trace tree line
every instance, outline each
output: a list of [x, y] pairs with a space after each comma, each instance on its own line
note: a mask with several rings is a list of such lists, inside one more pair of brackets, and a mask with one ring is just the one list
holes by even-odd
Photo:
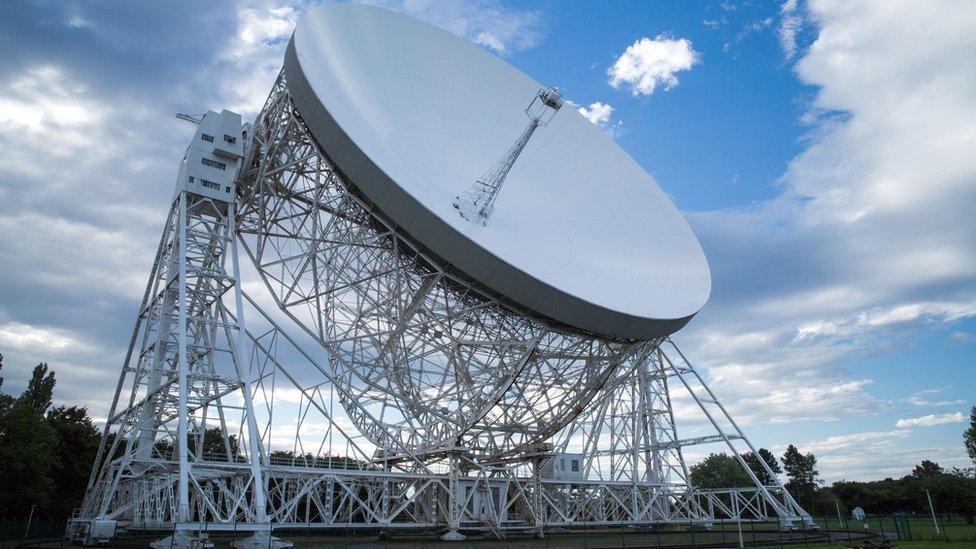
[[[0, 520], [24, 520], [30, 515], [51, 520], [68, 518], [81, 503], [96, 456], [101, 436], [84, 406], [53, 406], [56, 378], [46, 362], [36, 365], [24, 392], [16, 397], [3, 392], [3, 357], [0, 353]], [[923, 460], [910, 474], [900, 478], [866, 482], [839, 481], [825, 487], [818, 471], [816, 457], [811, 453], [803, 453], [791, 444], [779, 460], [765, 447], [740, 457], [763, 485], [774, 485], [781, 474], [785, 474], [787, 489], [808, 512], [815, 515], [833, 515], [838, 504], [846, 514], [857, 505], [869, 513], [927, 512], [926, 490], [930, 493], [938, 512], [959, 514], [972, 523], [976, 514], [976, 468], [945, 470], [933, 461]], [[754, 483], [737, 458], [724, 453], [713, 453], [689, 470], [691, 485], [700, 488], [751, 487]], [[313, 456], [278, 450], [270, 454], [273, 462], [300, 462], [307, 466], [328, 466], [360, 469], [370, 467], [367, 463], [338, 456]], [[241, 456], [238, 441], [232, 435], [226, 443], [218, 429], [208, 429], [201, 438], [202, 453], [212, 459], [238, 460]], [[976, 409], [974, 405], [964, 439], [967, 451], [976, 465]], [[172, 455], [175, 451], [170, 442], [158, 442], [155, 450], [162, 456]], [[189, 449], [196, 454], [196, 439], [189, 439]]]
[[[792, 443], [779, 460], [767, 449], [761, 448], [755, 453], [744, 453], [740, 457], [763, 485], [768, 486], [775, 484], [779, 474], [786, 474], [784, 486], [805, 510], [815, 516], [833, 516], [839, 508], [847, 517], [855, 507], [861, 507], [865, 512], [873, 514], [908, 513], [929, 514], [928, 494], [932, 496], [935, 512], [957, 514], [971, 524], [976, 523], [976, 468], [958, 468], [946, 469], [931, 460], [924, 460], [909, 474], [898, 479], [888, 478], [876, 481], [838, 481], [825, 487], [817, 468], [817, 458], [811, 453], [802, 454]], [[713, 453], [689, 470], [690, 483], [697, 488], [752, 487], [754, 483], [737, 458], [724, 453]], [[967, 452], [976, 466], [976, 406], [972, 406], [970, 424], [963, 437]]]
[[[31, 515], [51, 519], [68, 518], [83, 498], [90, 472], [97, 453], [101, 435], [84, 407], [53, 406], [53, 394], [56, 383], [55, 376], [46, 363], [40, 363], [34, 369], [27, 387], [20, 396], [14, 397], [3, 392], [3, 377], [0, 375], [0, 519], [7, 520], [25, 519]], [[3, 356], [0, 354], [0, 374], [2, 374]]]

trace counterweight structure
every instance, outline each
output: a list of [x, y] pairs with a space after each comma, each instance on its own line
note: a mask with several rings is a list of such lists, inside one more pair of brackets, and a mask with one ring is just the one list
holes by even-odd
[[[368, 6], [341, 4], [312, 8], [299, 23], [274, 88], [252, 126], [229, 111], [184, 118], [198, 125], [184, 159], [83, 504], [68, 529], [72, 537], [94, 543], [120, 529], [165, 531], [160, 547], [199, 547], [204, 531], [247, 532], [236, 547], [285, 547], [289, 530], [368, 528], [386, 532], [423, 530], [454, 541], [473, 531], [491, 535], [611, 526], [647, 527], [778, 520], [783, 528], [813, 524], [748, 441], [701, 375], [669, 338], [704, 305], [710, 285], [707, 264], [692, 231], [652, 180], [618, 147], [572, 109], [560, 109], [561, 96], [453, 35], [400, 15]], [[731, 452], [755, 485], [715, 490], [692, 485], [684, 457], [688, 447], [711, 444]], [[451, 199], [473, 179], [467, 159], [482, 159], [522, 127], [524, 99], [532, 96], [528, 126], [507, 155], [475, 185], [466, 206]], [[708, 431], [681, 439], [674, 410], [677, 398], [697, 413]], [[481, 104], [452, 119], [442, 107]], [[512, 196], [492, 210], [505, 178]]]

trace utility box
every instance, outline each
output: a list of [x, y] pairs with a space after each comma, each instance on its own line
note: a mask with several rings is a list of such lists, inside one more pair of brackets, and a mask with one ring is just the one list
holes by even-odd
[[[502, 508], [506, 502], [509, 481], [505, 479], [496, 479], [476, 481], [463, 479], [458, 481], [458, 500], [463, 506], [470, 518], [476, 521], [495, 518], [502, 514]], [[501, 516], [501, 520], [506, 520], [506, 516]]]
[[73, 519], [68, 523], [67, 536], [71, 541], [83, 543], [85, 546], [100, 545], [110, 543], [115, 537], [117, 533], [117, 521], [105, 519], [85, 520]]
[[212, 111], [207, 112], [200, 121], [195, 134], [188, 147], [181, 163], [177, 192], [186, 191], [227, 203], [234, 201], [236, 192], [235, 183], [243, 161], [245, 138], [241, 115], [224, 110], [219, 113]]
[[542, 462], [540, 473], [541, 477], [545, 479], [566, 480], [584, 480], [585, 476], [583, 460], [583, 455], [576, 453], [559, 453], [552, 454], [552, 457]]

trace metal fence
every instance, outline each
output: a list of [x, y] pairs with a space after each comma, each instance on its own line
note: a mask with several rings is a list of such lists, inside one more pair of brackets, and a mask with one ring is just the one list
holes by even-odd
[[[897, 515], [869, 515], [863, 522], [835, 516], [815, 517], [816, 529], [802, 528], [788, 532], [780, 532], [775, 523], [715, 523], [709, 531], [691, 525], [652, 529], [608, 528], [551, 531], [542, 539], [537, 539], [528, 534], [511, 534], [504, 540], [485, 538], [475, 533], [464, 542], [439, 542], [433, 532], [419, 532], [413, 535], [397, 534], [393, 539], [383, 539], [378, 530], [352, 530], [339, 528], [327, 531], [316, 529], [280, 529], [275, 531], [275, 536], [292, 541], [296, 548], [357, 548], [376, 547], [390, 549], [454, 548], [459, 549], [502, 549], [577, 548], [589, 549], [655, 547], [812, 547], [877, 545], [883, 541], [924, 541], [933, 540], [958, 543], [960, 547], [976, 545], [976, 525], [968, 524], [961, 517], [944, 515], [938, 517]], [[27, 546], [32, 547], [71, 547], [64, 537], [66, 521], [35, 521], [0, 522], [0, 548]], [[168, 532], [157, 531], [130, 531], [123, 533], [112, 543], [112, 547], [148, 547], [150, 542], [166, 537]], [[229, 547], [232, 540], [249, 534], [222, 531], [218, 532], [204, 532], [215, 547]]]

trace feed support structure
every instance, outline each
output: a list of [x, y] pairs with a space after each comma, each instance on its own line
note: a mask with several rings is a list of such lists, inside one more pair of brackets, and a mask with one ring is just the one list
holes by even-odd
[[[376, 528], [382, 530], [437, 530], [447, 539], [463, 539], [461, 532], [480, 530], [502, 537], [511, 531], [604, 526], [710, 525], [720, 521], [778, 521], [785, 527], [811, 519], [767, 468], [758, 477], [742, 458], [755, 450], [699, 374], [669, 339], [615, 340], [536, 317], [457, 272], [404, 233], [359, 193], [311, 137], [292, 101], [283, 73], [252, 127], [247, 127], [234, 201], [226, 202], [179, 188], [164, 230], [84, 504], [71, 528], [79, 538], [94, 521], [116, 521], [122, 528], [176, 530], [172, 543], [193, 546], [197, 531], [254, 531], [256, 536], [238, 543], [285, 543], [270, 537], [272, 529]], [[755, 483], [750, 487], [701, 491], [690, 484], [682, 449], [694, 445], [724, 443]], [[703, 415], [713, 434], [685, 440], [678, 437], [672, 395], [683, 392]], [[257, 282], [244, 293], [240, 262]]]

